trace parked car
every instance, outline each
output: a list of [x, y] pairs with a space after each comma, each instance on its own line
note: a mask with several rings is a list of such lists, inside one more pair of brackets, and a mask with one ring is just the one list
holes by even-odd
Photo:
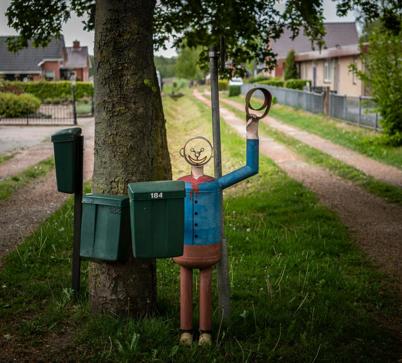
[[229, 80], [229, 86], [239, 86], [243, 85], [243, 81], [242, 78], [238, 77], [235, 77]]

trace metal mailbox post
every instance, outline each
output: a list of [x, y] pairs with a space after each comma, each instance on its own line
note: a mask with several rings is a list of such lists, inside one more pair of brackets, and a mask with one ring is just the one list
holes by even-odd
[[54, 147], [57, 185], [58, 191], [71, 194], [74, 193], [74, 237], [72, 263], [72, 288], [76, 294], [80, 289], [80, 245], [81, 215], [82, 211], [81, 202], [83, 190], [83, 137], [81, 128], [68, 128], [60, 131], [52, 135], [51, 139], [53, 143]]
[[158, 181], [154, 182], [148, 182], [130, 183], [128, 187], [130, 202], [130, 212], [133, 253], [134, 257], [141, 258], [162, 258], [180, 256], [183, 254], [184, 235], [184, 209], [185, 183], [181, 181]]

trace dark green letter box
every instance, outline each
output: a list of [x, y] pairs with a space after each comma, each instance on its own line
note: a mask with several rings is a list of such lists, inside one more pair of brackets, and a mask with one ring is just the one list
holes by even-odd
[[131, 183], [128, 187], [130, 199], [130, 213], [133, 253], [135, 257], [139, 258], [170, 257], [180, 256], [183, 254], [184, 232], [184, 209], [185, 183], [182, 181], [159, 181], [155, 182], [149, 182]]
[[130, 252], [131, 237], [130, 232], [129, 207], [129, 198], [125, 196], [112, 195], [88, 194], [83, 197], [82, 204], [83, 208], [82, 213], [81, 241], [80, 252], [80, 257], [109, 261], [115, 261], [127, 259]]
[[72, 193], [76, 192], [76, 189], [81, 187], [77, 183], [78, 172], [80, 165], [82, 156], [79, 149], [82, 148], [82, 143], [81, 128], [70, 128], [68, 129], [63, 129], [52, 135], [51, 139], [54, 145], [54, 150], [56, 170], [57, 187], [59, 192]]

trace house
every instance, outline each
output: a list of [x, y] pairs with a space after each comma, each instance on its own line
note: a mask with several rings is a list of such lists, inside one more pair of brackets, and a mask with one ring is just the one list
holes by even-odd
[[310, 80], [312, 87], [316, 88], [329, 87], [331, 91], [341, 94], [345, 94], [351, 96], [359, 96], [364, 94], [364, 88], [361, 81], [351, 72], [349, 68], [350, 64], [355, 64], [359, 68], [361, 67], [359, 43], [359, 38], [355, 22], [340, 22], [338, 23], [324, 23], [326, 34], [323, 39], [323, 44], [319, 45], [314, 43], [305, 36], [302, 30], [296, 38], [292, 40], [290, 31], [286, 29], [280, 38], [271, 44], [271, 48], [277, 55], [277, 63], [275, 68], [269, 75], [275, 77], [283, 77], [285, 60], [289, 51], [293, 49], [295, 52], [295, 56], [300, 78]]
[[295, 58], [296, 63], [298, 67], [300, 79], [310, 80], [312, 88], [318, 88], [329, 87], [330, 91], [342, 95], [353, 96], [358, 97], [366, 94], [366, 89], [363, 83], [350, 69], [350, 65], [354, 64], [358, 69], [362, 68], [360, 56], [361, 52], [358, 44], [352, 44], [354, 45], [338, 46], [321, 50], [298, 53]]
[[28, 46], [15, 53], [8, 50], [7, 43], [8, 36], [0, 36], [0, 78], [8, 80], [68, 80], [74, 75], [78, 81], [87, 81], [89, 77], [89, 62], [88, 47], [81, 47], [79, 42], [75, 41], [72, 47], [66, 47], [63, 36], [59, 38], [52, 39], [46, 47], [33, 48], [32, 41], [28, 42]]

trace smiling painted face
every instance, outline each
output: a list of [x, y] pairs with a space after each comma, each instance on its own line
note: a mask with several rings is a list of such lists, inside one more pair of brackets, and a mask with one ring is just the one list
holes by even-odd
[[180, 155], [185, 158], [185, 159], [190, 165], [197, 166], [202, 166], [209, 162], [212, 157], [213, 149], [211, 144], [206, 138], [199, 136], [201, 137], [196, 137], [188, 140], [184, 146], [180, 151]]

